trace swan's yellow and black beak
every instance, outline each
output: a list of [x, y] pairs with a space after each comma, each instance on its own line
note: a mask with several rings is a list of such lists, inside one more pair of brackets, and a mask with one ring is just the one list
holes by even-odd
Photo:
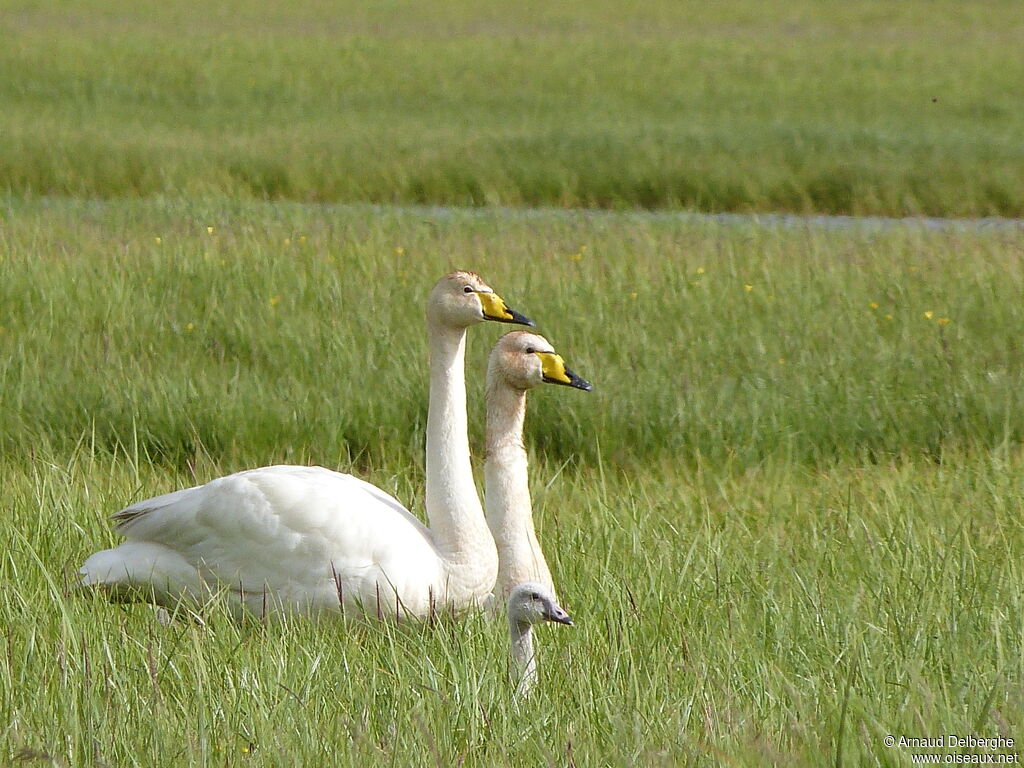
[[581, 389], [590, 392], [593, 388], [591, 384], [576, 374], [566, 366], [561, 356], [553, 352], [535, 352], [542, 362], [543, 379], [545, 382], [569, 386]]
[[520, 324], [528, 326], [535, 326], [534, 322], [525, 316], [509, 308], [502, 298], [493, 292], [477, 291], [477, 296], [480, 301], [483, 313], [484, 319], [500, 322]]

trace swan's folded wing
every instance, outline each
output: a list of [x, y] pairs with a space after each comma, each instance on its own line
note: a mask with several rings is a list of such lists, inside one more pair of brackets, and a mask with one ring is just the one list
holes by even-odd
[[396, 552], [421, 574], [432, 571], [436, 558], [428, 529], [389, 494], [357, 478], [318, 467], [275, 466], [237, 473], [200, 486], [145, 500], [116, 513], [119, 529], [129, 541], [163, 545], [191, 563], [205, 582], [218, 582], [229, 588], [257, 592], [269, 588], [286, 599], [289, 593], [311, 595], [332, 589], [335, 573], [349, 583], [350, 590], [373, 592], [382, 570], [399, 568], [393, 559]]

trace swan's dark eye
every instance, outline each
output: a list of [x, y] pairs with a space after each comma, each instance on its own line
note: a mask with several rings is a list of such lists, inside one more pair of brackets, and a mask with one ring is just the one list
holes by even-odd
[[530, 346], [525, 349], [527, 354], [532, 354], [536, 352], [535, 348], [531, 346]]
[[535, 593], [531, 593], [530, 598], [533, 600], [538, 600], [542, 599], [539, 593], [533, 592]]
[[468, 294], [473, 292], [473, 288], [470, 286], [465, 286], [464, 289], [464, 293]]

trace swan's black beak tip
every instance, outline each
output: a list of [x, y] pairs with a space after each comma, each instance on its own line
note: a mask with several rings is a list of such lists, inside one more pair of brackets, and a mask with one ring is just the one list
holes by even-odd
[[524, 315], [512, 309], [508, 309], [509, 316], [510, 314], [512, 318], [505, 322], [524, 325], [530, 327], [536, 327], [536, 323]]
[[566, 367], [565, 371], [570, 380], [569, 385], [570, 386], [589, 392], [593, 390], [593, 385]]

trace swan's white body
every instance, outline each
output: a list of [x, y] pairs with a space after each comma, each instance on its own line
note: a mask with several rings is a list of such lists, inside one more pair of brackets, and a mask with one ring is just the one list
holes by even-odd
[[254, 610], [314, 613], [359, 609], [385, 617], [429, 616], [435, 610], [460, 610], [483, 603], [493, 587], [497, 570], [497, 554], [473, 483], [468, 443], [464, 373], [465, 332], [469, 326], [485, 319], [530, 323], [509, 309], [476, 275], [455, 272], [437, 283], [428, 302], [431, 384], [427, 429], [426, 510], [431, 524], [429, 529], [389, 494], [357, 478], [318, 467], [273, 466], [236, 473], [202, 485], [140, 502], [113, 515], [127, 541], [115, 548], [95, 553], [81, 566], [82, 584], [141, 594], [159, 604], [172, 605], [182, 597], [204, 598], [214, 592], [223, 593], [235, 607]]
[[319, 467], [272, 466], [232, 474], [199, 486], [148, 499], [124, 509], [115, 516], [127, 541], [118, 547], [93, 554], [82, 568], [86, 583], [147, 587], [158, 604], [172, 604], [183, 595], [203, 600], [218, 591], [258, 614], [269, 609], [311, 613], [357, 607], [384, 615], [426, 614], [432, 606], [460, 602], [458, 588], [449, 596], [443, 563], [429, 529], [391, 496], [358, 478]]
[[528, 460], [523, 438], [527, 390], [543, 382], [563, 384], [590, 391], [591, 385], [567, 368], [545, 338], [528, 332], [512, 332], [501, 338], [492, 351], [489, 361], [486, 396], [487, 407], [485, 478], [485, 498], [487, 522], [498, 548], [499, 567], [494, 592], [498, 605], [508, 597], [513, 586], [522, 582], [541, 583], [555, 600], [555, 591], [551, 574], [535, 532], [528, 480]]

